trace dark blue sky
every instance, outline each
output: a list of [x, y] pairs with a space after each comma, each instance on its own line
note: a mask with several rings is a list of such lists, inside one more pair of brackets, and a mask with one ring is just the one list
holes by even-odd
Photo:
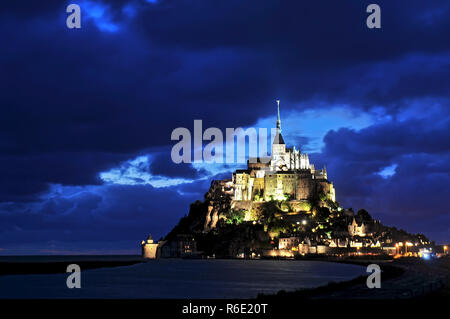
[[[229, 175], [234, 166], [214, 165], [175, 165], [170, 161], [171, 131], [178, 126], [191, 128], [195, 119], [202, 119], [204, 127], [274, 126], [275, 122], [275, 99], [281, 99], [283, 132], [287, 144], [301, 146], [318, 166], [327, 165], [329, 178], [335, 183], [338, 201], [346, 207], [366, 208], [376, 219], [411, 232], [423, 232], [438, 243], [450, 240], [450, 218], [448, 206], [450, 178], [450, 3], [446, 1], [286, 1], [264, 0], [191, 1], [185, 0], [43, 1], [1, 3], [0, 13], [0, 254], [85, 253], [137, 253], [139, 241], [150, 232], [156, 237], [163, 236], [188, 211], [189, 203], [203, 198], [211, 179]], [[376, 2], [382, 7], [382, 30], [369, 30], [365, 25], [367, 4]], [[67, 30], [65, 8], [70, 2], [81, 4], [82, 29]]]

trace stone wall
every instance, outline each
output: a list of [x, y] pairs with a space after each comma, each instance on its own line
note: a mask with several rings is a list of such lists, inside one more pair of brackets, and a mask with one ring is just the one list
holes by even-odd
[[281, 249], [282, 250], [277, 249], [273, 249], [271, 250], [265, 250], [262, 252], [262, 256], [267, 257], [277, 257], [292, 258], [294, 257], [294, 253], [293, 251]]
[[157, 258], [158, 244], [159, 243], [146, 243], [142, 245], [142, 257], [145, 259], [155, 259]]
[[245, 201], [233, 200], [231, 203], [231, 208], [237, 210], [245, 210], [250, 211], [252, 207], [252, 201], [249, 200]]
[[313, 188], [314, 184], [314, 180], [313, 180], [309, 178], [299, 178], [297, 181], [296, 197], [294, 197], [298, 200], [305, 200], [311, 197], [311, 192]]

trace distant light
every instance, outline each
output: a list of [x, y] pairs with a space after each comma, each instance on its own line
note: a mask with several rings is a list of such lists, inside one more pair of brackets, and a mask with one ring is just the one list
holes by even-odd
[[305, 221], [304, 219], [302, 222], [303, 225], [306, 225], [307, 223], [306, 219]]
[[429, 260], [430, 258], [430, 254], [428, 253], [424, 253], [422, 258], [426, 260]]

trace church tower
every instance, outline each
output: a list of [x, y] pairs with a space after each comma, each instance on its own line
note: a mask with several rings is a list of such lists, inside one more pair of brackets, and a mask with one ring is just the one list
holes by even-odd
[[158, 248], [159, 244], [154, 242], [154, 241], [151, 235], [149, 235], [147, 239], [148, 240], [144, 240], [141, 242], [142, 254], [142, 258], [147, 259], [154, 259], [158, 258]]
[[272, 144], [272, 156], [276, 155], [280, 155], [285, 153], [285, 150], [286, 146], [283, 138], [281, 134], [281, 125], [280, 114], [279, 105], [280, 101], [278, 99], [277, 102], [277, 115], [276, 130], [276, 134], [274, 140]]
[[277, 105], [276, 128], [271, 130], [271, 154], [269, 162], [258, 161], [256, 164], [249, 161], [246, 170], [236, 170], [232, 178], [234, 201], [257, 201], [284, 200], [297, 200], [304, 201], [309, 199], [312, 193], [316, 191], [317, 187], [323, 189], [327, 199], [335, 201], [335, 191], [332, 183], [327, 180], [327, 172], [325, 166], [323, 170], [315, 170], [314, 165], [309, 163], [309, 157], [307, 153], [302, 153], [300, 149], [295, 147], [289, 148], [286, 144], [282, 135], [281, 119], [280, 112], [280, 101], [277, 99]]
[[272, 157], [271, 164], [271, 169], [276, 171], [281, 170], [286, 170], [288, 164], [286, 155], [286, 146], [283, 138], [281, 132], [281, 121], [280, 116], [279, 105], [280, 101], [277, 99], [277, 112], [276, 133], [271, 148], [271, 153]]

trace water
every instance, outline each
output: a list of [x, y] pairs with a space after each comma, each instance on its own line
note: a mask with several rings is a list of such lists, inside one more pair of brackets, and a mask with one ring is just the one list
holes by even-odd
[[67, 263], [79, 261], [138, 261], [142, 260], [141, 255], [27, 255], [23, 256], [9, 255], [10, 256], [4, 255], [6, 256], [0, 256], [0, 262], [31, 262], [35, 263], [56, 262], [67, 262]]
[[0, 276], [0, 298], [251, 298], [256, 297], [258, 293], [275, 293], [280, 290], [292, 291], [301, 288], [309, 288], [324, 285], [331, 281], [337, 282], [351, 279], [365, 273], [365, 268], [360, 266], [316, 261], [275, 260], [196, 260], [160, 259], [130, 266], [98, 269], [82, 271], [81, 275], [82, 289], [68, 289], [66, 285], [67, 274], [37, 275], [22, 275]]

